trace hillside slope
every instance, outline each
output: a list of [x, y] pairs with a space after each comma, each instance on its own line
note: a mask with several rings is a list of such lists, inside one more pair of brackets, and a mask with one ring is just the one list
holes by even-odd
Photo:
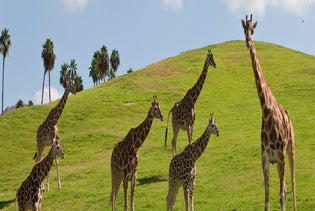
[[[115, 144], [125, 136], [131, 127], [135, 127], [143, 121], [146, 116], [153, 95], [157, 95], [164, 115], [164, 122], [155, 119], [148, 137], [139, 151], [138, 179], [135, 194], [135, 210], [164, 210], [168, 184], [168, 168], [171, 157], [171, 145], [172, 129], [169, 123], [168, 147], [164, 150], [164, 137], [167, 115], [174, 103], [182, 98], [186, 92], [196, 81], [202, 69], [208, 48], [212, 50], [217, 65], [216, 69], [210, 67], [203, 89], [196, 104], [197, 115], [193, 140], [197, 139], [205, 129], [211, 112], [215, 114], [220, 132], [220, 137], [212, 137], [206, 150], [197, 163], [197, 171], [195, 197], [195, 210], [262, 210], [264, 198], [263, 176], [261, 167], [260, 150], [261, 111], [259, 105], [249, 53], [244, 41], [230, 41], [185, 52], [150, 65], [138, 71], [118, 77], [96, 87], [84, 91], [70, 97], [58, 124], [61, 141], [65, 152], [65, 159], [59, 162], [62, 189], [58, 192], [55, 167], [51, 169], [50, 192], [45, 192], [42, 204], [42, 210], [110, 210], [109, 201], [111, 188], [110, 161], [111, 152]], [[289, 112], [294, 126], [296, 142], [296, 172], [297, 206], [300, 210], [315, 210], [315, 166], [315, 142], [315, 57], [270, 43], [256, 42], [257, 51], [266, 79], [279, 103], [283, 104]], [[48, 105], [28, 107], [12, 111], [0, 117], [0, 208], [12, 209], [16, 192], [23, 181], [29, 174], [32, 168], [37, 128], [57, 102]], [[271, 166], [270, 179], [270, 205], [273, 210], [279, 208], [279, 183], [276, 166]], [[287, 203], [288, 210], [292, 210], [292, 203], [289, 170], [287, 165], [286, 178], [288, 188]], [[179, 152], [188, 144], [186, 133], [181, 131], [177, 142]], [[184, 206], [183, 195], [180, 189], [175, 206], [180, 211]], [[123, 194], [121, 186], [118, 196], [117, 206], [120, 211], [123, 207]]]

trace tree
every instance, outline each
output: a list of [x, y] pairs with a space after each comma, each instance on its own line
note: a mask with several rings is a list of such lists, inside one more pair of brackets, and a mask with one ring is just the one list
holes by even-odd
[[111, 68], [112, 66], [112, 71], [110, 72], [111, 78], [114, 78], [116, 75], [117, 69], [118, 71], [118, 67], [120, 64], [120, 58], [118, 50], [114, 49], [113, 48], [110, 60]]
[[24, 104], [22, 100], [21, 99], [19, 100], [18, 101], [16, 105], [16, 108], [24, 107]]
[[50, 72], [54, 67], [56, 56], [54, 53], [54, 45], [52, 41], [48, 38], [43, 46], [42, 54], [41, 55], [43, 59], [44, 67], [44, 74], [42, 88], [42, 95], [41, 104], [43, 104], [43, 98], [44, 88], [45, 76], [48, 71], [49, 75], [49, 103], [51, 100], [50, 81]]
[[2, 31], [0, 39], [0, 52], [3, 56], [2, 74], [2, 102], [1, 115], [3, 114], [4, 108], [3, 110], [4, 104], [4, 73], [5, 63], [5, 59], [9, 52], [9, 49], [11, 45], [10, 35], [9, 34], [9, 30], [6, 28], [5, 27]]
[[[93, 77], [92, 78], [94, 85], [94, 86], [98, 84], [99, 82], [99, 76], [98, 78], [99, 72], [98, 65], [98, 61], [93, 55], [93, 58], [91, 62], [91, 66], [89, 68], [90, 70], [89, 77]], [[95, 53], [94, 54], [95, 56]]]
[[83, 82], [81, 76], [79, 76], [76, 74], [74, 78], [74, 83], [76, 87], [76, 92], [79, 92], [83, 90], [84, 89], [83, 84]]
[[60, 83], [65, 89], [70, 79], [73, 82], [76, 88], [76, 92], [79, 92], [83, 90], [83, 84], [82, 79], [77, 73], [77, 65], [75, 61], [75, 59], [71, 59], [70, 64], [70, 66], [68, 63], [64, 63], [61, 67], [60, 76]]
[[67, 78], [69, 78], [69, 72], [68, 67], [70, 66], [66, 63], [64, 63], [61, 67], [60, 75], [60, 79], [59, 81], [61, 85], [65, 88], [67, 84], [66, 85], [67, 81]]
[[101, 73], [101, 80], [102, 78], [105, 82], [106, 76], [110, 76], [109, 67], [109, 57], [107, 49], [108, 48], [104, 45], [103, 45], [100, 50], [100, 54], [98, 58], [99, 60], [99, 69]]
[[115, 78], [116, 76], [114, 71], [112, 67], [111, 66], [109, 76], [109, 80]]
[[70, 76], [72, 81], [73, 81], [76, 88], [76, 92], [79, 92], [83, 90], [83, 86], [82, 79], [77, 73], [77, 65], [75, 61], [75, 59], [71, 59], [69, 67], [69, 74]]
[[[105, 81], [107, 76], [110, 79], [115, 77], [115, 74], [120, 64], [119, 54], [117, 50], [115, 48], [113, 51], [109, 60], [109, 57], [107, 47], [103, 45], [100, 50], [95, 51], [91, 62], [91, 66], [89, 67], [90, 73], [89, 72], [89, 77], [93, 77], [92, 78], [94, 85], [94, 86], [100, 83], [101, 79]], [[110, 67], [111, 64], [111, 69]]]
[[129, 69], [128, 68], [127, 73], [132, 73], [133, 71], [133, 70], [130, 66]]

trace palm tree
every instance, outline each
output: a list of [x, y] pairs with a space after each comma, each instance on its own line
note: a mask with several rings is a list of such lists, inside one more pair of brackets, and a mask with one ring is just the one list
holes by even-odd
[[101, 69], [101, 63], [100, 65], [101, 59], [101, 52], [98, 50], [94, 52], [93, 58], [91, 63], [90, 72], [90, 77], [92, 77], [94, 84], [95, 85], [99, 84], [101, 79], [103, 78], [103, 77], [102, 73], [100, 69]]
[[118, 69], [118, 67], [120, 64], [120, 58], [118, 50], [114, 49], [113, 48], [110, 60], [111, 68], [112, 66], [111, 78], [115, 77], [116, 73]]
[[71, 59], [69, 67], [69, 75], [71, 76], [71, 80], [75, 81], [74, 80], [74, 78], [77, 74], [76, 69], [77, 71], [77, 65], [75, 61], [75, 59]]
[[74, 58], [70, 62], [70, 66], [68, 63], [64, 63], [61, 68], [60, 75], [60, 84], [65, 88], [70, 79], [74, 84], [76, 88], [76, 92], [82, 91], [83, 89], [83, 85], [82, 78], [79, 76], [78, 75], [76, 69], [77, 71], [77, 65]]
[[74, 82], [76, 89], [76, 91], [77, 93], [83, 90], [84, 89], [83, 84], [82, 78], [78, 75], [76, 74], [74, 78]]
[[89, 77], [93, 77], [92, 78], [94, 85], [94, 86], [98, 84], [98, 63], [96, 59], [94, 58], [93, 57], [91, 64], [90, 68], [89, 66], [90, 74], [89, 72]]
[[101, 78], [105, 81], [106, 76], [109, 76], [110, 75], [109, 68], [109, 57], [107, 49], [105, 45], [104, 44], [101, 48], [100, 52], [99, 61], [99, 69], [101, 73]]
[[92, 79], [94, 84], [94, 86], [100, 83], [100, 79], [101, 81], [103, 79], [105, 82], [106, 76], [110, 77], [110, 71], [109, 67], [110, 61], [107, 49], [108, 48], [104, 45], [103, 45], [100, 50], [95, 51], [92, 58], [91, 65], [89, 68], [90, 72], [89, 76], [93, 78]]
[[127, 73], [132, 73], [133, 71], [133, 70], [130, 66], [129, 69], [128, 68]]
[[24, 103], [21, 99], [19, 100], [18, 101], [16, 105], [16, 108], [19, 108], [24, 107]]
[[43, 46], [42, 54], [41, 55], [43, 59], [45, 71], [44, 72], [43, 82], [42, 87], [42, 95], [41, 104], [43, 104], [43, 98], [44, 88], [45, 76], [48, 70], [49, 76], [49, 103], [51, 100], [50, 81], [50, 72], [54, 67], [56, 56], [54, 53], [54, 45], [52, 41], [48, 38]]
[[3, 56], [3, 62], [2, 79], [2, 107], [1, 114], [2, 116], [4, 109], [3, 111], [4, 103], [4, 75], [5, 59], [9, 52], [9, 49], [11, 45], [11, 42], [9, 32], [7, 28], [4, 28], [2, 31], [2, 33], [0, 39], [0, 52]]
[[66, 63], [64, 63], [61, 67], [60, 76], [60, 80], [59, 80], [61, 85], [65, 88], [66, 86], [67, 79], [69, 76], [68, 77], [69, 72], [68, 67], [69, 69], [69, 65]]

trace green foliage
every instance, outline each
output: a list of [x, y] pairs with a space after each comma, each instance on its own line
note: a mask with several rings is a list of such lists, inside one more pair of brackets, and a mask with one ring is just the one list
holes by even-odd
[[[195, 194], [195, 210], [262, 210], [264, 203], [264, 189], [260, 155], [261, 146], [260, 141], [261, 113], [249, 53], [244, 41], [231, 41], [185, 52], [125, 75], [117, 77], [101, 85], [70, 96], [58, 124], [60, 137], [65, 153], [65, 160], [59, 160], [62, 189], [58, 192], [56, 170], [52, 166], [50, 180], [50, 191], [43, 194], [42, 210], [110, 210], [109, 202], [111, 189], [110, 158], [112, 149], [117, 142], [124, 138], [130, 128], [138, 125], [146, 116], [153, 95], [157, 95], [164, 115], [164, 122], [155, 119], [147, 139], [139, 150], [138, 178], [135, 193], [135, 210], [164, 210], [166, 206], [166, 198], [168, 187], [168, 167], [172, 156], [171, 145], [172, 129], [169, 123], [168, 147], [164, 150], [164, 138], [167, 115], [174, 103], [182, 98], [186, 92], [196, 81], [202, 69], [208, 48], [212, 50], [217, 66], [216, 70], [210, 66], [204, 86], [196, 104], [197, 115], [193, 140], [199, 137], [207, 125], [210, 113], [214, 112], [220, 132], [220, 137], [212, 137], [206, 150], [197, 162], [197, 170]], [[283, 104], [289, 112], [294, 125], [296, 144], [296, 176], [297, 206], [299, 210], [313, 210], [315, 206], [314, 188], [315, 174], [314, 166], [315, 108], [315, 57], [265, 42], [256, 42], [257, 51], [266, 79], [279, 103]], [[47, 105], [27, 107], [9, 112], [0, 118], [0, 207], [12, 211], [16, 191], [29, 174], [33, 165], [33, 157], [36, 144], [36, 130], [57, 102], [53, 102]], [[270, 165], [270, 205], [272, 210], [279, 210], [279, 182], [276, 165]], [[289, 169], [287, 165], [286, 178], [288, 191], [287, 198], [287, 209], [292, 210], [292, 201]], [[177, 142], [179, 152], [188, 144], [186, 132], [180, 131]], [[183, 193], [180, 189], [175, 206], [178, 211], [184, 209]], [[123, 210], [123, 194], [121, 186], [118, 196], [117, 206], [118, 210]]]
[[65, 88], [71, 79], [74, 84], [76, 88], [76, 92], [79, 92], [83, 90], [83, 85], [82, 78], [78, 75], [77, 70], [77, 65], [75, 61], [75, 59], [71, 59], [70, 64], [66, 63], [65, 63], [61, 66], [60, 77], [59, 81], [61, 85]]
[[17, 108], [23, 107], [23, 103], [24, 104], [22, 100], [20, 99], [19, 99], [16, 105], [16, 109]]
[[132, 73], [133, 71], [133, 70], [130, 66], [127, 71], [127, 73]]

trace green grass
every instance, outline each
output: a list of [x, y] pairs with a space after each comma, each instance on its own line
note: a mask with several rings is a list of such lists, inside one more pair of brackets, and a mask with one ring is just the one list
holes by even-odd
[[[257, 95], [249, 53], [244, 41], [230, 41], [185, 52], [146, 67], [133, 73], [124, 75], [70, 97], [58, 124], [60, 136], [65, 153], [65, 159], [59, 161], [62, 189], [58, 192], [55, 166], [51, 171], [50, 191], [43, 194], [42, 210], [110, 210], [109, 200], [111, 191], [110, 156], [114, 145], [126, 135], [130, 128], [138, 125], [146, 117], [153, 94], [158, 96], [165, 119], [174, 102], [180, 100], [186, 92], [196, 81], [202, 69], [208, 48], [212, 50], [217, 65], [216, 69], [210, 67], [203, 89], [196, 104], [197, 114], [193, 139], [197, 139], [205, 129], [211, 112], [215, 113], [221, 137], [212, 137], [206, 150], [197, 162], [197, 170], [195, 194], [195, 210], [262, 210], [264, 205], [264, 187], [260, 156], [260, 140], [261, 112]], [[315, 129], [315, 57], [276, 45], [264, 42], [256, 42], [257, 51], [266, 79], [279, 103], [283, 104], [289, 112], [294, 125], [296, 144], [296, 178], [297, 206], [299, 210], [315, 210], [315, 153]], [[15, 110], [0, 117], [0, 209], [12, 210], [17, 189], [29, 174], [33, 165], [33, 157], [35, 150], [35, 140], [37, 128], [57, 102], [46, 105], [29, 107]], [[169, 123], [168, 147], [164, 150], [164, 136], [166, 123], [155, 119], [148, 137], [139, 151], [138, 179], [135, 194], [135, 210], [165, 210], [168, 185], [168, 167], [172, 156], [170, 140], [173, 134]], [[276, 166], [272, 165], [270, 175], [270, 206], [272, 210], [279, 210], [279, 183]], [[287, 204], [288, 210], [292, 210], [292, 202], [289, 169], [287, 165], [286, 170], [286, 179], [288, 187]], [[188, 144], [186, 133], [180, 131], [177, 143], [179, 152]], [[177, 210], [182, 210], [184, 206], [183, 193], [180, 189], [175, 206]], [[123, 210], [123, 194], [121, 186], [118, 196], [117, 206], [118, 210]]]

